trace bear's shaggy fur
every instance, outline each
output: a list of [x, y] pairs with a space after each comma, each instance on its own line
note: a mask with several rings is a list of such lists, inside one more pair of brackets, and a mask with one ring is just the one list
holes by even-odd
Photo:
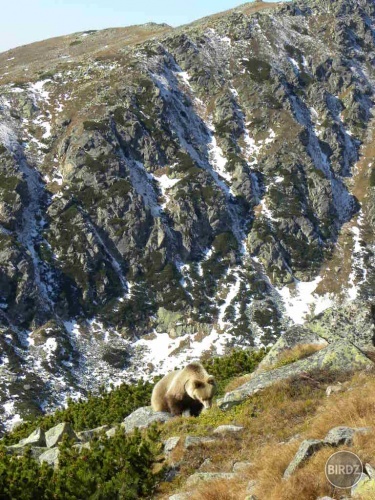
[[216, 392], [216, 385], [214, 377], [209, 375], [200, 363], [191, 363], [181, 370], [172, 372], [163, 377], [154, 387], [151, 400], [151, 404], [154, 411], [170, 412], [173, 415], [181, 415], [186, 412], [194, 416], [198, 416], [203, 408], [207, 408], [211, 407], [213, 398]]

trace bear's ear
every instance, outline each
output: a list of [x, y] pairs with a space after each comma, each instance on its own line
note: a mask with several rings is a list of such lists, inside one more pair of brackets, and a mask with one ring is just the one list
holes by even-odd
[[216, 385], [216, 382], [214, 377], [213, 376], [209, 376], [207, 380], [207, 383], [211, 385]]
[[204, 383], [198, 380], [195, 380], [193, 383], [195, 389], [203, 388], [204, 387]]

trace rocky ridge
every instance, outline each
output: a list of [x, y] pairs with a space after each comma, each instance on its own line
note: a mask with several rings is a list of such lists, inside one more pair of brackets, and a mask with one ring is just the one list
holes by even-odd
[[326, 310], [308, 325], [320, 336], [339, 320], [346, 331], [372, 332], [373, 266], [373, 118], [375, 38], [375, 9], [371, 0], [298, 0], [289, 4], [252, 4], [175, 29], [155, 24], [123, 29], [80, 33], [20, 48], [0, 55], [0, 344], [0, 397], [8, 426], [20, 418], [59, 405], [70, 395], [80, 396], [99, 385], [162, 372], [209, 351], [220, 353], [232, 345], [257, 346], [273, 344], [291, 325]]

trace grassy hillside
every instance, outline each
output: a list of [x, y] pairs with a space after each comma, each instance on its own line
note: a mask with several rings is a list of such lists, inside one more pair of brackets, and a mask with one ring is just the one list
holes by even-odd
[[[91, 443], [91, 449], [80, 450], [74, 447], [66, 440], [60, 448], [59, 468], [55, 470], [47, 465], [40, 466], [29, 454], [22, 457], [16, 457], [8, 454], [5, 445], [11, 445], [26, 437], [37, 427], [47, 430], [61, 422], [70, 422], [75, 431], [98, 427], [107, 424], [111, 425], [122, 422], [126, 416], [139, 407], [149, 405], [153, 384], [148, 382], [140, 382], [135, 385], [124, 384], [110, 392], [101, 391], [99, 395], [90, 395], [88, 399], [76, 402], [70, 401], [67, 408], [37, 419], [26, 422], [4, 437], [0, 444], [0, 499], [75, 499], [90, 498], [101, 499], [116, 498], [123, 499], [148, 498], [163, 480], [165, 470], [161, 454], [162, 444], [161, 430], [155, 427], [143, 433], [136, 432], [126, 438], [120, 429], [113, 438], [109, 438], [103, 433]], [[219, 395], [223, 393], [225, 385], [235, 377], [253, 371], [264, 356], [267, 351], [243, 351], [235, 350], [228, 356], [221, 358], [214, 358], [205, 362], [206, 368], [217, 377], [219, 384]], [[176, 418], [174, 425], [169, 430], [186, 425], [191, 426], [196, 419], [188, 418]]]
[[[260, 500], [288, 500], [292, 498], [311, 500], [327, 495], [335, 499], [340, 499], [343, 491], [333, 489], [325, 478], [324, 466], [329, 456], [335, 451], [349, 449], [358, 455], [363, 462], [375, 466], [375, 429], [364, 435], [355, 435], [353, 447], [322, 448], [288, 479], [283, 479], [284, 472], [304, 439], [322, 439], [331, 428], [339, 426], [372, 427], [375, 406], [375, 371], [334, 373], [321, 370], [280, 382], [251, 396], [241, 404], [225, 412], [215, 407], [198, 418], [178, 417], [162, 425], [156, 425], [146, 431], [125, 435], [120, 429], [112, 439], [100, 434], [91, 443], [91, 449], [79, 450], [66, 441], [60, 447], [59, 469], [54, 469], [46, 465], [41, 466], [29, 455], [19, 458], [7, 454], [4, 445], [17, 442], [38, 426], [47, 429], [59, 422], [70, 421], [76, 431], [108, 423], [120, 422], [132, 411], [140, 406], [148, 405], [153, 383], [140, 383], [134, 386], [124, 385], [108, 393], [103, 392], [97, 396], [91, 395], [87, 401], [70, 402], [67, 409], [25, 424], [3, 438], [0, 450], [0, 498], [8, 499], [113, 498], [128, 499], [139, 498], [168, 499], [171, 494], [187, 492], [192, 500], [237, 500], [247, 498], [249, 483], [255, 479], [252, 491]], [[228, 356], [205, 361], [207, 369], [219, 379], [219, 395], [247, 381], [266, 352], [235, 351]], [[187, 486], [187, 479], [196, 472], [231, 472], [236, 462], [246, 463], [234, 480], [220, 479]], [[306, 352], [299, 347], [283, 352], [281, 364], [293, 363], [297, 358], [306, 356]], [[184, 444], [186, 436], [214, 437], [213, 442], [186, 449]], [[242, 433], [213, 434], [213, 430], [220, 425], [235, 425], [244, 427]], [[163, 444], [169, 437], [180, 436], [179, 444], [167, 457], [163, 453]], [[166, 481], [168, 470], [173, 469], [178, 463], [178, 474], [172, 480]], [[370, 500], [372, 495], [363, 494], [352, 497], [358, 500]], [[337, 388], [328, 398], [326, 393], [327, 387], [333, 385]]]
[[[329, 430], [337, 426], [364, 427], [373, 427], [375, 404], [375, 372], [349, 374], [317, 372], [312, 375], [279, 383], [249, 398], [246, 402], [224, 413], [216, 408], [197, 419], [178, 419], [166, 424], [162, 430], [163, 437], [191, 435], [207, 436], [212, 434], [212, 430], [219, 425], [231, 424], [243, 426], [245, 430], [239, 434], [227, 434], [211, 444], [205, 444], [187, 451], [183, 450], [182, 442], [173, 452], [171, 459], [176, 463], [183, 458], [181, 473], [176, 482], [162, 485], [160, 494], [155, 498], [166, 499], [174, 492], [187, 491], [191, 500], [235, 500], [247, 498], [249, 482], [255, 479], [256, 483], [251, 492], [260, 500], [289, 500], [294, 499], [315, 500], [326, 495], [339, 500], [347, 490], [334, 490], [325, 477], [325, 463], [334, 452], [346, 449], [356, 453], [363, 462], [375, 466], [375, 429], [364, 435], [356, 435], [353, 446], [342, 446], [335, 448], [326, 447], [320, 450], [288, 479], [283, 479], [283, 474], [304, 439], [323, 439]], [[198, 470], [204, 472], [231, 472], [235, 462], [250, 462], [234, 480], [222, 479], [204, 482], [194, 488], [184, 486], [186, 479]], [[340, 384], [340, 392], [327, 397], [326, 390], [330, 384]], [[352, 496], [358, 500], [369, 500], [374, 498], [372, 490], [371, 493]]]

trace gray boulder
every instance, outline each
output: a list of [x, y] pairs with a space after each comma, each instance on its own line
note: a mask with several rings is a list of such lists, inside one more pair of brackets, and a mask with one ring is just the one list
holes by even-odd
[[39, 456], [39, 461], [41, 464], [45, 462], [50, 465], [52, 465], [56, 468], [58, 465], [60, 450], [57, 448], [51, 448], [46, 451]]
[[155, 422], [167, 422], [173, 418], [171, 414], [166, 412], [157, 412], [153, 411], [151, 407], [141, 407], [127, 417], [125, 419], [121, 425], [125, 430], [128, 433], [132, 431], [136, 428], [144, 429], [148, 427]]
[[216, 434], [237, 433], [243, 431], [245, 427], [233, 425], [222, 425], [218, 427], [212, 432], [215, 434]]
[[296, 454], [293, 459], [290, 463], [285, 471], [283, 476], [285, 479], [290, 477], [301, 464], [316, 452], [325, 446], [325, 442], [321, 440], [304, 440], [301, 444]]
[[212, 462], [211, 458], [206, 458], [201, 465], [200, 464], [199, 470], [204, 472], [204, 471], [208, 469], [212, 466]]
[[61, 423], [47, 431], [45, 434], [46, 444], [48, 448], [55, 447], [66, 435], [70, 439], [76, 441], [78, 440], [77, 436], [69, 423], [63, 422], [65, 423]]
[[330, 430], [327, 434], [324, 440], [306, 440], [302, 442], [296, 454], [284, 473], [284, 478], [290, 477], [301, 464], [324, 446], [338, 446], [342, 445], [351, 446], [353, 443], [353, 438], [356, 433], [368, 433], [372, 428], [359, 428], [337, 427]]
[[178, 444], [180, 440], [180, 437], [178, 436], [174, 437], [172, 437], [166, 440], [164, 444], [164, 452], [165, 454], [169, 454], [175, 449]]
[[240, 403], [256, 392], [283, 380], [293, 377], [323, 369], [331, 371], [349, 371], [357, 369], [365, 370], [374, 366], [373, 362], [351, 343], [344, 340], [340, 340], [315, 353], [307, 358], [303, 359], [277, 369], [261, 373], [255, 374], [252, 379], [234, 391], [227, 393], [223, 398], [218, 400], [217, 404], [221, 409], [226, 410]]
[[249, 468], [254, 465], [252, 462], [244, 461], [234, 462], [232, 469], [232, 472], [238, 473], [236, 472], [241, 472], [248, 469]]
[[117, 431], [120, 427], [118, 426], [116, 426], [109, 429], [109, 430], [105, 432], [106, 436], [109, 438], [113, 438], [115, 435]]
[[5, 446], [5, 448], [8, 454], [18, 455], [22, 455], [26, 449], [27, 448], [23, 446], [18, 444], [14, 444], [16, 445]]
[[31, 450], [31, 456], [35, 459], [39, 459], [40, 456], [47, 451], [48, 451], [48, 448], [44, 447], [32, 447]]
[[252, 493], [255, 489], [257, 484], [257, 481], [255, 480], [250, 480], [247, 485], [246, 490], [248, 493]]
[[31, 456], [36, 459], [43, 453], [49, 449], [46, 447], [33, 447], [29, 448], [29, 446], [21, 446], [18, 444], [14, 445], [5, 447], [7, 453], [18, 456], [23, 456], [30, 448], [31, 452]]
[[326, 392], [327, 397], [328, 397], [332, 394], [335, 394], [344, 390], [343, 384], [339, 383], [336, 385], [332, 385], [327, 387]]
[[355, 498], [361, 499], [364, 498], [374, 498], [375, 486], [375, 479], [371, 478], [366, 474], [362, 473], [361, 477], [358, 483], [354, 485], [351, 489], [351, 495]]
[[84, 442], [86, 442], [92, 440], [93, 438], [101, 433], [109, 430], [109, 425], [105, 425], [100, 427], [92, 429], [79, 432], [77, 434], [78, 439]]
[[218, 480], [230, 480], [236, 478], [236, 474], [232, 473], [209, 473], [199, 472], [192, 475], [187, 479], [186, 484], [188, 487], [194, 486], [200, 483], [205, 481]]
[[210, 444], [215, 442], [215, 439], [208, 437], [190, 436], [185, 437], [185, 441], [184, 445], [185, 449], [190, 449], [196, 446], [204, 444]]
[[277, 341], [266, 356], [259, 365], [256, 372], [260, 372], [265, 369], [275, 365], [284, 351], [291, 349], [299, 345], [305, 345], [310, 344], [320, 346], [327, 346], [327, 341], [314, 332], [305, 327], [298, 325], [294, 325], [285, 332]]
[[366, 473], [370, 478], [375, 480], [375, 470], [370, 464], [366, 463], [364, 467]]
[[17, 443], [21, 446], [25, 446], [29, 445], [37, 447], [44, 447], [46, 446], [46, 442], [45, 433], [42, 429], [38, 428], [26, 438], [21, 440]]
[[309, 324], [309, 328], [331, 343], [337, 342], [343, 339], [352, 343], [361, 349], [375, 351], [374, 342], [375, 329], [374, 324], [372, 306], [370, 301], [364, 302], [365, 301], [358, 302], [354, 301], [345, 305], [341, 305], [328, 309], [313, 319]]
[[338, 446], [342, 445], [351, 446], [353, 443], [353, 438], [356, 433], [367, 433], [372, 429], [368, 428], [353, 428], [341, 426], [342, 427], [337, 427], [330, 430], [327, 434], [324, 440], [326, 444], [334, 446]]

